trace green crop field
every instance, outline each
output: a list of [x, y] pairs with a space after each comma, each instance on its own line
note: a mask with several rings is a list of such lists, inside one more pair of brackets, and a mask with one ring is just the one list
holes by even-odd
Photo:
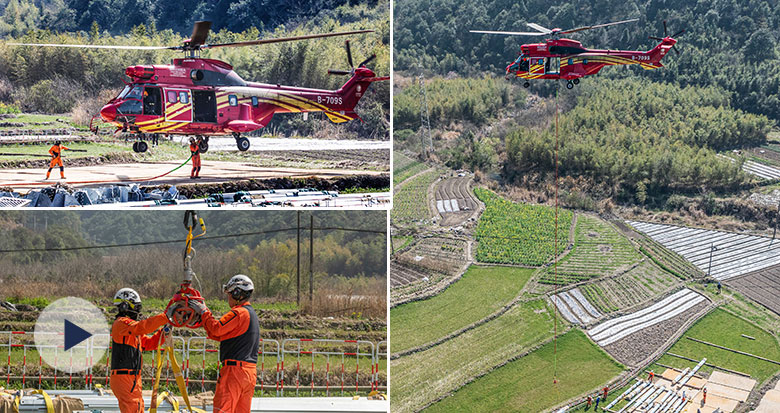
[[631, 307], [646, 301], [663, 293], [679, 283], [679, 280], [669, 273], [655, 266], [649, 259], [620, 276], [598, 280], [578, 287], [584, 296], [601, 312], [606, 313]]
[[568, 236], [573, 214], [569, 210], [559, 209], [557, 251], [555, 247], [556, 242], [555, 229], [555, 209], [547, 206], [516, 203], [505, 199], [491, 191], [481, 188], [475, 188], [474, 193], [487, 206], [480, 217], [474, 235], [478, 242], [476, 257], [479, 262], [494, 263], [523, 264], [533, 266], [539, 266], [549, 262], [556, 256], [564, 251], [568, 243]]
[[557, 349], [557, 384], [553, 384], [553, 372], [555, 367], [553, 345], [549, 343], [537, 350], [490, 373], [461, 388], [451, 396], [432, 406], [425, 412], [484, 411], [502, 411], [535, 412], [550, 408], [568, 399], [600, 387], [623, 370], [622, 366], [613, 360], [604, 352], [588, 340], [580, 330], [572, 330], [559, 338]]
[[641, 260], [642, 256], [633, 247], [629, 241], [608, 223], [598, 218], [586, 215], [578, 215], [575, 232], [575, 244], [573, 250], [557, 264], [557, 278], [552, 265], [540, 279], [540, 283], [564, 285], [589, 279], [613, 274], [622, 269], [627, 269], [631, 265]]
[[507, 267], [483, 267], [471, 266], [462, 278], [440, 294], [431, 298], [401, 305], [390, 310], [390, 316], [392, 332], [393, 352], [399, 352], [431, 342], [480, 320], [496, 311], [511, 301], [519, 292], [532, 275], [533, 270]]
[[[497, 318], [459, 336], [427, 350], [391, 361], [393, 379], [391, 403], [391, 411], [404, 412], [415, 411], [457, 389], [467, 381], [490, 370], [553, 336], [553, 313], [544, 300], [536, 300], [518, 304]], [[481, 411], [472, 409], [451, 411]], [[509, 387], [517, 389], [513, 382]], [[396, 343], [394, 334], [392, 340]]]
[[431, 212], [428, 205], [428, 190], [432, 183], [439, 177], [440, 173], [437, 169], [432, 169], [404, 183], [394, 194], [393, 207], [391, 214], [391, 218], [396, 222], [422, 221], [431, 217]]
[[[747, 374], [762, 383], [780, 371], [780, 366], [748, 356], [738, 354], [703, 344], [697, 343], [686, 338], [688, 336], [732, 349], [749, 353], [772, 360], [780, 361], [780, 346], [775, 338], [770, 334], [751, 323], [720, 309], [716, 309], [695, 323], [672, 347], [669, 352], [698, 360], [706, 357], [708, 363]], [[697, 364], [671, 356], [667, 354], [659, 359], [659, 363], [680, 368], [693, 367]], [[704, 366], [702, 371], [706, 373], [712, 372], [712, 368]], [[655, 371], [663, 371], [662, 367], [655, 365]], [[742, 334], [754, 337], [755, 340], [744, 338]]]
[[407, 156], [400, 152], [393, 152], [393, 184], [396, 185], [404, 181], [410, 177], [428, 168], [426, 164], [418, 161]]

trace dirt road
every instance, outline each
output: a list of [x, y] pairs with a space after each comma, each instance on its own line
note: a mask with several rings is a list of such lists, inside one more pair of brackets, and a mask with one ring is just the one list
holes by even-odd
[[136, 163], [101, 165], [78, 167], [65, 167], [66, 180], [59, 180], [59, 170], [52, 171], [50, 180], [44, 180], [46, 169], [0, 169], [0, 187], [10, 187], [17, 191], [23, 192], [30, 189], [39, 188], [59, 183], [77, 186], [103, 185], [112, 183], [165, 184], [177, 185], [199, 183], [215, 183], [235, 180], [307, 177], [331, 178], [352, 175], [380, 175], [381, 172], [347, 169], [308, 169], [261, 167], [238, 162], [212, 161], [203, 161], [200, 180], [189, 179], [191, 168], [189, 163], [163, 177], [152, 179], [172, 170], [181, 164], [182, 160], [156, 163]]

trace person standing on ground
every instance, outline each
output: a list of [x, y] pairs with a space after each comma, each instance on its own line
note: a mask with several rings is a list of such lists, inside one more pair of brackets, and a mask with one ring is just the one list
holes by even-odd
[[140, 312], [142, 307], [140, 296], [135, 290], [128, 288], [122, 288], [114, 295], [114, 304], [119, 310], [111, 329], [112, 346], [110, 386], [112, 391], [119, 403], [119, 408], [122, 413], [144, 413], [144, 401], [142, 395], [142, 352], [157, 349], [164, 341], [162, 329], [158, 330], [153, 336], [146, 336], [169, 322], [166, 314], [159, 314], [153, 317], [139, 321]]
[[50, 162], [50, 166], [47, 172], [46, 177], [47, 181], [49, 179], [51, 171], [55, 166], [59, 166], [60, 171], [61, 179], [65, 179], [64, 172], [64, 167], [61, 156], [63, 150], [69, 150], [69, 148], [61, 144], [61, 143], [58, 139], [54, 144], [49, 150], [49, 154], [50, 154], [52, 158]]
[[203, 326], [209, 338], [220, 342], [220, 361], [221, 367], [213, 401], [213, 413], [249, 413], [257, 378], [256, 366], [258, 355], [260, 336], [259, 321], [256, 313], [248, 301], [254, 289], [253, 282], [245, 275], [234, 275], [223, 287], [232, 311], [216, 320], [203, 302], [190, 301], [190, 307], [202, 316]]
[[189, 148], [191, 152], [192, 166], [192, 170], [190, 179], [199, 179], [199, 174], [201, 167], [200, 148], [198, 142], [195, 138], [190, 138], [190, 144]]

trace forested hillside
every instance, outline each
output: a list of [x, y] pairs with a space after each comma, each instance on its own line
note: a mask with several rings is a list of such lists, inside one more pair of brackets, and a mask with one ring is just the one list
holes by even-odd
[[23, 34], [29, 29], [44, 27], [55, 28], [59, 31], [89, 31], [93, 23], [107, 29], [112, 34], [124, 34], [139, 24], [151, 25], [161, 30], [169, 29], [182, 34], [190, 34], [193, 21], [212, 20], [214, 30], [242, 31], [250, 27], [256, 27], [261, 30], [284, 24], [298, 24], [323, 15], [323, 11], [333, 12], [341, 6], [360, 3], [375, 6], [381, 2], [374, 0], [355, 1], [343, 0], [314, 0], [302, 2], [279, 0], [215, 0], [171, 1], [125, 0], [0, 0], [0, 9], [5, 10], [0, 21], [0, 34], [10, 33], [15, 36]]
[[[178, 45], [190, 36], [193, 21], [203, 19], [215, 22], [207, 42], [215, 43], [348, 30], [371, 29], [374, 33], [349, 37], [354, 57], [358, 62], [375, 52], [377, 59], [368, 65], [381, 76], [389, 75], [389, 5], [373, 1], [351, 2], [343, 1], [295, 2], [261, 1], [172, 2], [122, 1], [49, 1], [9, 0], [0, 19], [0, 34], [4, 34], [4, 43], [0, 44], [0, 102], [14, 105], [25, 111], [84, 114], [87, 122], [99, 106], [121, 90], [125, 67], [140, 64], [167, 64], [182, 53], [169, 51], [105, 50], [21, 47], [9, 46], [6, 42], [135, 45]], [[347, 66], [344, 37], [237, 48], [226, 48], [204, 52], [203, 57], [223, 60], [233, 65], [237, 74], [246, 80], [319, 88], [337, 88], [346, 81], [346, 77], [327, 75], [328, 68], [342, 69]], [[358, 112], [365, 122], [351, 122], [342, 129], [364, 138], [386, 138], [389, 134], [389, 82], [376, 82], [358, 106]], [[306, 122], [300, 115], [279, 115], [262, 131], [309, 134], [323, 127], [328, 121], [317, 113]], [[68, 16], [80, 21], [60, 22]]]
[[395, 70], [415, 70], [420, 63], [430, 73], [443, 74], [454, 72], [464, 75], [472, 75], [486, 71], [501, 75], [507, 62], [515, 58], [521, 44], [538, 42], [541, 38], [469, 34], [469, 29], [527, 31], [526, 22], [533, 22], [549, 28], [559, 27], [565, 29], [638, 17], [639, 22], [571, 34], [573, 38], [592, 48], [646, 50], [657, 44], [647, 37], [663, 35], [662, 21], [666, 20], [671, 34], [681, 29], [687, 29], [679, 38], [681, 55], [671, 54], [664, 59], [665, 69], [647, 71], [637, 68], [608, 68], [597, 76], [614, 78], [636, 76], [651, 80], [671, 82], [683, 86], [716, 85], [730, 91], [734, 107], [753, 113], [764, 114], [775, 120], [780, 120], [780, 72], [774, 69], [780, 65], [776, 44], [780, 30], [780, 3], [773, 0], [718, 0], [705, 2], [692, 0], [616, 0], [594, 1], [491, 0], [476, 2], [456, 0], [397, 0], [395, 4]]
[[[175, 240], [183, 240], [186, 234], [181, 211], [139, 212], [126, 212], [122, 213], [93, 211], [80, 213], [69, 211], [51, 211], [33, 214], [14, 211], [0, 211], [0, 234], [11, 235], [0, 237], [0, 250], [62, 248]], [[215, 252], [236, 254], [236, 259], [247, 260], [256, 259], [260, 268], [270, 267], [277, 256], [289, 260], [289, 254], [295, 254], [297, 215], [294, 211], [268, 211], [262, 214], [247, 212], [217, 213], [204, 211], [199, 215], [206, 221], [207, 235], [216, 239], [201, 239], [194, 244], [201, 253]], [[384, 277], [386, 273], [386, 237], [382, 234], [331, 229], [327, 230], [315, 230], [315, 269], [331, 275]], [[144, 255], [146, 250], [169, 250], [180, 251], [184, 242], [146, 247], [133, 247], [86, 250], [0, 253], [0, 263], [23, 265], [38, 263], [49, 264], [68, 259], [83, 259], [121, 254], [132, 250]], [[383, 211], [366, 211], [359, 213], [361, 220], [355, 220], [355, 212], [341, 211], [321, 211], [314, 214], [314, 228], [367, 229], [377, 231], [385, 231], [386, 215]], [[310, 213], [301, 213], [301, 234], [306, 257], [308, 252]], [[236, 237], [224, 237], [229, 235], [253, 233], [280, 229], [294, 230]]]

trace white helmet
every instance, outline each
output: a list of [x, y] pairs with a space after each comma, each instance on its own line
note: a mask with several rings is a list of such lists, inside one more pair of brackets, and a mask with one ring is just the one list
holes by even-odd
[[139, 311], [141, 306], [141, 299], [139, 294], [134, 290], [130, 288], [122, 288], [115, 294], [114, 299], [114, 305], [118, 307], [122, 306], [123, 303], [127, 305], [127, 309], [134, 311]]
[[223, 285], [223, 291], [232, 295], [245, 295], [243, 294], [238, 294], [239, 291], [244, 293], [248, 296], [254, 289], [254, 285], [251, 279], [247, 275], [239, 274], [232, 277], [227, 283]]

